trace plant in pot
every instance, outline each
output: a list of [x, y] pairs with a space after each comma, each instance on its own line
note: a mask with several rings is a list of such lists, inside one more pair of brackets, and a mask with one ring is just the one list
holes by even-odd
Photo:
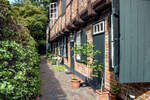
[[104, 77], [103, 72], [103, 65], [99, 63], [99, 62], [95, 57], [95, 56], [100, 54], [102, 53], [98, 50], [94, 50], [94, 45], [92, 44], [87, 43], [82, 46], [76, 46], [75, 44], [75, 48], [74, 46], [73, 50], [75, 54], [76, 55], [80, 55], [85, 58], [87, 58], [81, 61], [81, 62], [85, 63], [93, 72], [92, 75], [90, 70], [89, 72], [90, 78], [91, 76], [94, 77], [98, 77], [99, 73], [101, 73], [101, 92], [103, 88], [103, 75]]
[[53, 56], [55, 55], [51, 53], [48, 53], [46, 56], [46, 58], [49, 64], [50, 62], [51, 61]]
[[72, 81], [72, 87], [77, 89], [78, 88], [80, 87], [80, 83], [81, 81], [80, 80], [73, 77], [72, 78], [71, 83]]
[[116, 100], [116, 96], [118, 95], [121, 90], [120, 85], [118, 83], [114, 84], [116, 83], [112, 83], [111, 86], [111, 96], [110, 94], [111, 100]]
[[50, 63], [53, 65], [56, 65], [56, 61], [58, 60], [52, 58]]

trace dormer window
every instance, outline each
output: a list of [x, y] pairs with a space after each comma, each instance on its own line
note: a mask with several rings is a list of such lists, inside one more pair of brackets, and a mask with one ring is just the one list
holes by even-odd
[[50, 27], [52, 27], [52, 24], [53, 26], [58, 17], [58, 7], [57, 2], [53, 2], [51, 3], [50, 4], [50, 10], [49, 8], [50, 12]]

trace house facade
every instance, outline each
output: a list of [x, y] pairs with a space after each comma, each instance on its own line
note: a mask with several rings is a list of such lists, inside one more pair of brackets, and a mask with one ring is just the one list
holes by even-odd
[[[89, 43], [94, 45], [94, 49], [102, 51], [100, 55], [95, 55], [104, 68], [103, 72], [104, 82], [103, 88], [109, 91], [111, 90], [111, 83], [119, 83], [121, 87], [121, 91], [119, 95], [120, 98], [128, 100], [148, 100], [150, 97], [150, 72], [149, 74], [150, 66], [149, 68], [150, 60], [149, 54], [150, 46], [150, 39], [147, 37], [150, 36], [150, 24], [148, 23], [150, 15], [148, 12], [150, 1], [142, 0], [51, 0], [49, 12], [49, 32], [47, 32], [47, 43], [50, 43], [49, 49], [58, 56], [63, 58], [63, 64], [67, 66], [70, 71], [84, 81], [89, 83], [94, 89], [99, 89], [101, 82], [101, 74], [97, 77], [92, 77], [91, 74], [93, 71], [84, 63], [82, 63], [83, 55], [76, 55], [72, 49], [75, 45], [80, 46], [84, 45], [85, 43]], [[92, 63], [92, 59], [86, 58], [91, 60]]]

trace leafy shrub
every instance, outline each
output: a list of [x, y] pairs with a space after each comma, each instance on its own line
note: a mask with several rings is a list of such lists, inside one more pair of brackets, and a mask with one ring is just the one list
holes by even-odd
[[54, 67], [54, 71], [59, 72], [65, 71], [66, 67], [63, 65], [57, 65], [55, 66]]
[[51, 60], [54, 55], [55, 54], [50, 53], [49, 52], [46, 56], [47, 59]]
[[[103, 65], [99, 63], [99, 60], [95, 58], [95, 56], [100, 54], [102, 53], [98, 50], [94, 50], [94, 45], [92, 44], [87, 43], [82, 46], [77, 47], [79, 46], [76, 45], [73, 49], [74, 53], [77, 55], [83, 55], [81, 56], [86, 58], [81, 61], [81, 62], [86, 63], [89, 67], [90, 68], [93, 70], [92, 76], [94, 77], [98, 77], [99, 73], [101, 72], [102, 74], [103, 70]], [[91, 61], [88, 59], [87, 58], [92, 58], [92, 64]]]
[[15, 15], [12, 10], [7, 0], [1, 0], [0, 3], [0, 100], [35, 100], [35, 97], [40, 94], [40, 81], [38, 77], [39, 73], [39, 56], [37, 52], [36, 46], [37, 44], [36, 43], [29, 33], [29, 31], [20, 23], [19, 22], [14, 15]]
[[[38, 44], [39, 53], [41, 54], [45, 54], [46, 52], [46, 42], [45, 40], [46, 36], [45, 31], [47, 24], [47, 19], [48, 21], [47, 17], [48, 18], [46, 14], [47, 12], [44, 7], [40, 6], [37, 6], [39, 7], [33, 5], [33, 2], [30, 2], [34, 0], [23, 0], [26, 2], [21, 2], [22, 6], [14, 5], [13, 4], [12, 8], [16, 16], [19, 20], [29, 31], [31, 35], [35, 40]], [[20, 4], [20, 2], [15, 2], [18, 4]]]
[[56, 65], [56, 59], [51, 59], [51, 63], [52, 65]]
[[120, 84], [116, 83], [117, 84], [113, 83], [111, 85], [111, 94], [113, 95], [117, 95], [121, 90]]
[[36, 50], [34, 47], [28, 46], [25, 48], [18, 44], [14, 41], [0, 41], [0, 98], [2, 98], [2, 100], [34, 100], [35, 96], [40, 94], [40, 88], [39, 90], [40, 85], [40, 81], [38, 77], [39, 73], [39, 66], [38, 68], [39, 62], [39, 57], [37, 53], [36, 54]]

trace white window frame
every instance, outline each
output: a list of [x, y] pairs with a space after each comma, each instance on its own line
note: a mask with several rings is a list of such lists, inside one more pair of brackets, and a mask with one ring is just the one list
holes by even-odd
[[54, 3], [50, 3], [49, 7], [49, 11], [50, 25], [50, 29], [54, 24], [55, 22], [58, 18], [58, 7], [57, 2], [52, 2]]
[[[76, 34], [76, 40], [75, 38], [76, 46], [82, 47], [81, 46], [81, 31], [78, 31]], [[80, 54], [76, 54], [76, 60], [80, 60], [79, 61], [81, 60], [81, 55]]]
[[104, 33], [105, 31], [105, 21], [103, 21], [105, 20], [101, 21], [93, 25], [93, 35], [100, 34], [100, 33]]

